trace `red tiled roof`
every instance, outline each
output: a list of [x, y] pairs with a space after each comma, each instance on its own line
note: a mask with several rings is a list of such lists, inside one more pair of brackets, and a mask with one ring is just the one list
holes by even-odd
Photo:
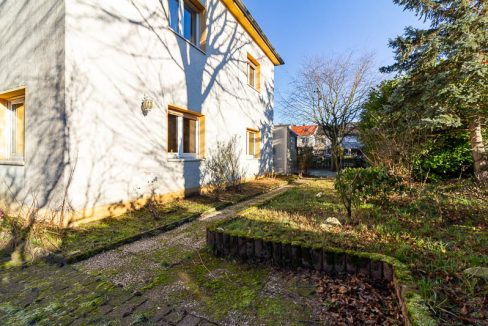
[[314, 135], [318, 127], [319, 126], [314, 125], [311, 125], [307, 126], [291, 126], [291, 128], [297, 135], [302, 136], [310, 136]]

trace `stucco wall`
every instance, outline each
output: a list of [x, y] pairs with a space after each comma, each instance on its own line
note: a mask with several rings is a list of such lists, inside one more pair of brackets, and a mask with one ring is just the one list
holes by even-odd
[[[66, 4], [67, 20], [66, 32], [67, 74], [66, 90], [68, 110], [72, 112], [69, 123], [70, 160], [75, 168], [69, 187], [69, 197], [74, 209], [90, 208], [153, 193], [162, 194], [197, 187], [201, 184], [201, 161], [172, 162], [167, 159], [167, 108], [170, 103], [203, 113], [206, 119], [206, 154], [215, 146], [217, 140], [227, 140], [235, 134], [239, 136], [243, 165], [251, 176], [272, 169], [272, 133], [274, 66], [251, 39], [219, 0], [207, 0], [208, 37], [205, 54], [200, 51], [169, 29], [167, 17], [167, 0], [114, 0], [110, 1], [70, 0]], [[261, 160], [248, 160], [245, 155], [246, 128], [260, 129], [262, 134]], [[246, 58], [248, 52], [261, 62], [261, 93], [248, 86], [246, 76]], [[141, 100], [145, 93], [154, 100], [155, 108], [146, 117], [140, 112]]]
[[19, 87], [26, 86], [25, 121], [26, 125], [25, 166], [16, 166], [0, 164], [0, 207], [9, 209], [12, 205], [25, 203], [27, 207], [43, 208], [49, 205], [56, 206], [60, 204], [66, 176], [64, 172], [66, 164], [65, 155], [68, 150], [68, 142], [66, 136], [66, 115], [64, 103], [64, 65], [65, 61], [64, 44], [64, 1], [52, 0], [35, 1], [23, 0], [6, 0], [0, 2], [0, 93]]

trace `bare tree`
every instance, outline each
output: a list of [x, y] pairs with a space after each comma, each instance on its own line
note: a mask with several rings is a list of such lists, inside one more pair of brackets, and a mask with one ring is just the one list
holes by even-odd
[[352, 53], [345, 56], [332, 58], [318, 57], [307, 61], [292, 82], [291, 92], [286, 97], [284, 103], [285, 114], [295, 123], [309, 123], [318, 125], [322, 130], [331, 143], [332, 165], [332, 170], [340, 169], [340, 149], [344, 138], [351, 134], [355, 127], [355, 123], [358, 119], [363, 105], [367, 98], [373, 84], [373, 60], [371, 55], [364, 55], [356, 58]]

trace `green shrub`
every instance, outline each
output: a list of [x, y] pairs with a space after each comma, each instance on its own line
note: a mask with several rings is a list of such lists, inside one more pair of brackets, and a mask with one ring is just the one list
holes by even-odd
[[390, 175], [386, 168], [382, 167], [371, 167], [367, 168], [347, 168], [338, 173], [335, 182], [335, 187], [347, 211], [349, 220], [352, 216], [352, 208], [357, 206], [370, 200], [376, 200], [382, 203], [386, 202], [388, 198], [388, 194], [396, 190], [400, 180], [397, 177]]
[[435, 139], [427, 143], [423, 152], [418, 156], [414, 162], [413, 171], [413, 177], [419, 181], [439, 181], [462, 177], [466, 177], [473, 174], [473, 161], [469, 143], [469, 135], [465, 132], [450, 132]]

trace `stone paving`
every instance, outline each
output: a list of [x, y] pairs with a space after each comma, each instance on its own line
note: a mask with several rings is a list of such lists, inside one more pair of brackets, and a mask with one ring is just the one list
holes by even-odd
[[[158, 236], [139, 241], [96, 256], [74, 265], [61, 267], [40, 264], [20, 270], [0, 271], [0, 325], [11, 325], [37, 324], [46, 325], [59, 324], [64, 325], [109, 324], [123, 325], [146, 324], [169, 325], [216, 325], [204, 314], [198, 313], [198, 309], [177, 305], [167, 304], [168, 287], [153, 286], [164, 271], [185, 261], [205, 246], [205, 226], [211, 221], [231, 216], [248, 207], [262, 203], [286, 191], [289, 185], [228, 208], [222, 211], [207, 214], [199, 220]], [[175, 283], [173, 291], [181, 291], [181, 284]]]

